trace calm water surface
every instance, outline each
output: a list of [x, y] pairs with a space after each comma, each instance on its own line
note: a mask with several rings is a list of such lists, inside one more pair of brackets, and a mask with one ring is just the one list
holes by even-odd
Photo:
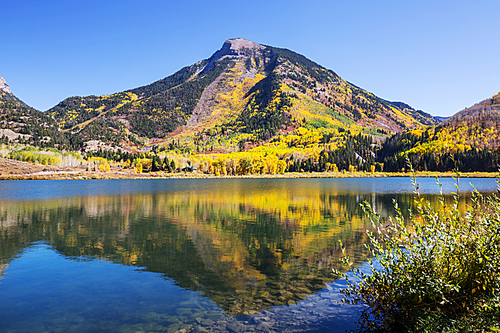
[[[364, 230], [369, 227], [358, 204], [366, 200], [385, 216], [393, 213], [392, 200], [396, 199], [404, 210], [412, 205], [412, 185], [409, 178], [365, 178], [360, 179], [273, 179], [187, 180], [12, 181], [0, 181], [0, 332], [178, 332], [343, 332], [354, 328], [359, 308], [339, 304], [343, 282], [334, 280], [331, 268], [340, 268], [338, 240], [342, 240], [357, 263], [363, 266], [368, 258], [362, 244], [366, 241]], [[460, 190], [466, 194], [472, 190], [469, 181], [481, 192], [497, 190], [494, 179], [461, 179]], [[435, 203], [440, 189], [432, 178], [419, 179], [421, 192]], [[442, 179], [444, 193], [454, 191], [453, 179]]]

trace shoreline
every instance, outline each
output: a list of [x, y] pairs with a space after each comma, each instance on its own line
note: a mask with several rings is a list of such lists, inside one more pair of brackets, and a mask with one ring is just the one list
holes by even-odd
[[[99, 172], [80, 170], [74, 170], [77, 168], [73, 168], [64, 170], [42, 171], [26, 174], [0, 174], [0, 181], [15, 180], [74, 180], [135, 179], [141, 180], [156, 179], [268, 179], [288, 179], [311, 178], [375, 178], [402, 177], [409, 178], [414, 176], [409, 172], [377, 172], [373, 173], [365, 172], [327, 172], [289, 173], [273, 175], [262, 174], [258, 174], [235, 176], [219, 176], [194, 172], [190, 173], [183, 172], [179, 173], [156, 172], [136, 174], [137, 173], [123, 171]], [[499, 174], [491, 172], [465, 172], [460, 174], [460, 178], [499, 178]], [[416, 177], [448, 178], [455, 177], [455, 172], [416, 172]]]
[[[86, 166], [65, 166], [43, 165], [35, 163], [23, 162], [0, 157], [0, 181], [5, 180], [74, 180], [119, 179], [234, 179], [264, 179], [268, 178], [277, 179], [320, 178], [368, 178], [404, 177], [406, 178], [413, 177], [413, 173], [409, 172], [375, 172], [373, 173], [361, 171], [352, 172], [344, 171], [334, 172], [330, 171], [320, 172], [295, 172], [280, 174], [225, 175], [217, 176], [213, 174], [200, 173], [199, 171], [170, 173], [163, 171], [144, 173], [135, 173], [133, 169], [111, 166], [110, 171], [87, 171]], [[460, 178], [500, 178], [499, 172], [464, 172], [460, 174]], [[450, 171], [446, 172], [418, 171], [416, 173], [417, 177], [447, 178], [455, 176], [455, 172]]]

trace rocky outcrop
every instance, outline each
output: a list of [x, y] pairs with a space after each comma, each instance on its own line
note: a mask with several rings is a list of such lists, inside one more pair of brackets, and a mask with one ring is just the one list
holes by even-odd
[[7, 84], [5, 80], [1, 75], [0, 78], [0, 90], [8, 94], [12, 94], [12, 93], [9, 86]]
[[4, 78], [0, 76], [0, 101], [3, 100], [11, 101], [16, 103], [19, 105], [27, 107], [28, 105], [15, 96], [12, 92], [10, 88], [7, 84]]
[[241, 38], [237, 38], [233, 39], [229, 39], [223, 44], [225, 45], [229, 45], [230, 50], [239, 54], [241, 52], [248, 52], [248, 51], [252, 52], [265, 49], [265, 46], [261, 45], [245, 39]]
[[210, 61], [205, 67], [202, 72], [208, 71], [213, 65], [216, 61], [226, 56], [245, 57], [255, 57], [257, 53], [266, 49], [266, 47], [262, 45], [253, 42], [242, 38], [236, 38], [234, 39], [229, 39], [225, 41], [221, 49], [216, 52], [211, 56]]

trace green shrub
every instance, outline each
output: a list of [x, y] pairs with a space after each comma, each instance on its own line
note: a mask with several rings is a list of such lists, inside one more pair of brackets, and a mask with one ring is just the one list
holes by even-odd
[[22, 149], [20, 150], [23, 151], [34, 152], [38, 150], [34, 147], [32, 146], [27, 146]]
[[62, 152], [56, 148], [49, 148], [47, 149], [46, 150], [46, 151], [61, 155], [62, 155]]
[[[500, 292], [500, 199], [498, 193], [490, 196], [484, 196], [475, 190], [466, 212], [459, 212], [460, 195], [458, 191], [459, 176], [457, 172], [457, 184], [452, 205], [446, 205], [442, 191], [439, 206], [435, 208], [420, 196], [417, 182], [414, 176], [415, 202], [413, 210], [406, 219], [395, 201], [396, 215], [384, 222], [367, 202], [362, 206], [372, 223], [374, 232], [368, 231], [369, 244], [365, 244], [375, 257], [370, 263], [370, 274], [366, 274], [352, 264], [344, 248], [342, 260], [348, 266], [355, 278], [347, 281], [347, 288], [343, 290], [346, 302], [364, 305], [358, 325], [363, 329], [378, 331], [410, 331], [433, 326], [436, 331], [460, 331], [469, 320], [475, 316], [481, 318], [498, 318], [500, 305], [498, 296]], [[490, 322], [478, 320], [479, 324], [491, 331]], [[348, 275], [341, 274], [346, 280]]]

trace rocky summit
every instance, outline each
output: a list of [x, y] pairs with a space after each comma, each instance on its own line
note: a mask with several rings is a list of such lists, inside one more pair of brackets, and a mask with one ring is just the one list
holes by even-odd
[[13, 94], [10, 88], [5, 79], [1, 76], [0, 77], [0, 101], [10, 101], [14, 102], [19, 105], [26, 106], [28, 106]]
[[7, 84], [5, 80], [1, 75], [0, 78], [0, 90], [7, 94], [12, 94], [12, 93], [9, 86]]

